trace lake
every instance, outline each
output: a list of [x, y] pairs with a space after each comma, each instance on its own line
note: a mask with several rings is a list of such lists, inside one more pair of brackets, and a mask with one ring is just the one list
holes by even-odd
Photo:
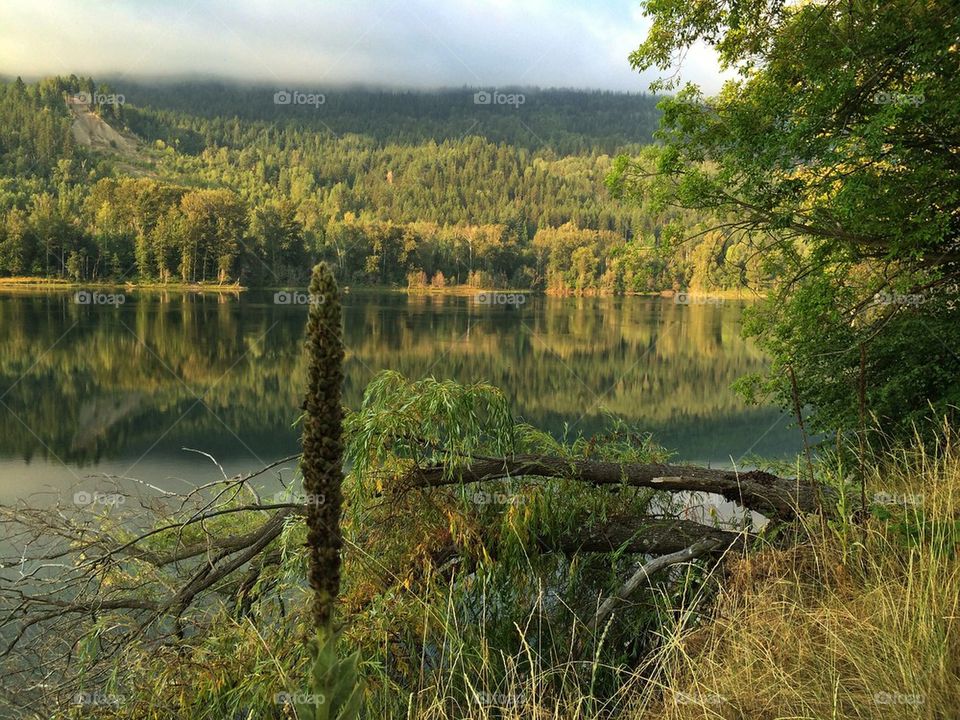
[[[77, 304], [73, 292], [0, 293], [0, 497], [3, 501], [90, 481], [90, 476], [116, 475], [176, 491], [220, 476], [210, 459], [186, 447], [214, 455], [228, 474], [252, 470], [297, 451], [299, 434], [293, 427], [303, 390], [304, 364], [301, 348], [306, 306], [275, 304], [273, 293], [254, 291], [237, 294], [135, 291], [117, 305]], [[680, 305], [668, 298], [529, 298], [521, 305], [486, 305], [469, 296], [354, 291], [344, 297], [346, 359], [345, 403], [356, 408], [366, 384], [380, 369], [393, 368], [408, 376], [491, 382], [507, 391], [518, 416], [557, 435], [596, 432], [611, 414], [649, 431], [680, 460], [722, 466], [747, 463], [751, 455], [784, 458], [798, 452], [802, 443], [788, 416], [776, 408], [746, 406], [729, 387], [738, 376], [765, 368], [764, 354], [740, 337], [743, 302]]]

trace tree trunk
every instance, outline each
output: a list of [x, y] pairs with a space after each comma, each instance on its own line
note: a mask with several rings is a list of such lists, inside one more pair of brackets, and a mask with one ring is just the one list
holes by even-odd
[[[744, 472], [681, 465], [621, 463], [587, 460], [570, 460], [544, 455], [519, 455], [505, 458], [479, 459], [464, 467], [435, 466], [414, 469], [405, 477], [409, 487], [434, 487], [454, 484], [486, 482], [521, 477], [565, 478], [598, 486], [617, 485], [652, 488], [673, 492], [701, 492], [714, 493], [770, 518], [793, 519], [800, 514], [817, 512], [819, 503], [814, 488], [796, 479], [784, 479], [759, 470]], [[825, 499], [835, 494], [828, 488], [818, 487]]]

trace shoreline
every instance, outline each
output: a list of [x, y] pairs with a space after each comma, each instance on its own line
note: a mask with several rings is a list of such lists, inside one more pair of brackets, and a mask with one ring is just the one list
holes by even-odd
[[248, 290], [246, 286], [235, 284], [199, 283], [119, 282], [78, 282], [67, 280], [30, 277], [0, 278], [0, 291], [15, 291], [19, 290], [30, 291], [46, 290], [54, 291], [89, 290], [157, 290], [226, 293], [235, 294]]
[[[625, 297], [674, 298], [682, 294], [691, 299], [758, 300], [762, 294], [746, 288], [705, 291], [684, 290], [680, 291], [671, 290], [615, 293], [596, 291], [585, 292], [507, 288], [479, 288], [457, 285], [440, 288], [369, 285], [342, 285], [343, 293], [386, 292], [416, 296], [446, 296], [463, 297], [490, 293], [523, 295], [530, 297], [569, 298], [608, 298]], [[201, 292], [235, 294], [252, 290], [259, 291], [305, 290], [307, 286], [245, 286], [238, 283], [224, 284], [207, 282], [203, 283], [119, 282], [102, 281], [85, 283], [53, 278], [29, 277], [0, 278], [0, 291], [20, 291], [33, 292], [41, 290], [55, 291], [123, 289], [130, 291], [145, 290], [160, 291]]]

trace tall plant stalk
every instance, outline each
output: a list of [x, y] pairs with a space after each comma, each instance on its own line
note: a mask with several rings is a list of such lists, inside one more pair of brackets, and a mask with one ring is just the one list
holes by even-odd
[[340, 527], [343, 469], [343, 438], [341, 392], [343, 381], [343, 348], [339, 291], [334, 276], [324, 262], [314, 268], [309, 289], [310, 306], [306, 334], [306, 351], [308, 356], [307, 387], [304, 405], [301, 470], [307, 505], [309, 564], [309, 582], [313, 592], [313, 621], [318, 629], [330, 628], [340, 584], [342, 537]]

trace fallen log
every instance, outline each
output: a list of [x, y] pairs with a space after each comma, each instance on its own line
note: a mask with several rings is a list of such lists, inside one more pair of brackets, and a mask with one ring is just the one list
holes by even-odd
[[711, 542], [710, 554], [722, 554], [729, 551], [743, 551], [753, 536], [745, 532], [737, 532], [709, 526], [693, 521], [680, 519], [624, 516], [608, 517], [602, 526], [591, 525], [586, 517], [581, 530], [558, 537], [542, 537], [538, 539], [539, 548], [545, 551], [560, 552], [565, 554], [621, 552], [651, 555], [665, 555], [675, 553], [704, 540]]
[[758, 470], [746, 472], [683, 465], [623, 463], [589, 460], [571, 460], [545, 455], [518, 455], [510, 457], [477, 459], [462, 467], [440, 465], [413, 469], [406, 476], [404, 485], [413, 488], [436, 487], [457, 484], [478, 483], [525, 477], [564, 478], [600, 486], [622, 485], [651, 488], [673, 492], [705, 492], [719, 495], [746, 508], [771, 518], [791, 520], [802, 514], [819, 512], [818, 493], [827, 499], [833, 492], [825, 487], [814, 487], [797, 479], [786, 479]]

